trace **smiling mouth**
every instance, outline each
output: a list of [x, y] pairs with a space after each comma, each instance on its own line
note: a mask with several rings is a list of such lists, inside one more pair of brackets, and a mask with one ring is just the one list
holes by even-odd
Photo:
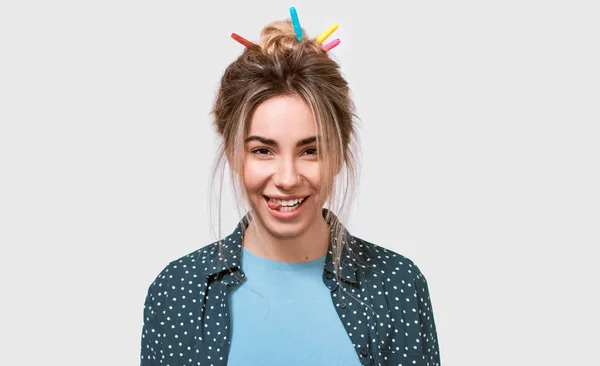
[[289, 212], [297, 210], [306, 200], [309, 196], [302, 198], [291, 200], [284, 200], [274, 199], [267, 196], [263, 196], [267, 202], [267, 206], [272, 210], [282, 212]]

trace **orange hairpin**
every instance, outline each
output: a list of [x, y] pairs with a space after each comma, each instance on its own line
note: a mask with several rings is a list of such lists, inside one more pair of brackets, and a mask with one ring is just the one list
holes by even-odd
[[254, 45], [254, 43], [242, 37], [235, 33], [232, 33], [231, 36], [232, 38], [243, 45], [247, 47]]

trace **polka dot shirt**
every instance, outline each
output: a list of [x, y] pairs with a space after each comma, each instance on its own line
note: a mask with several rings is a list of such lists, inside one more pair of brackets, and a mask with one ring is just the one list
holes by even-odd
[[[407, 258], [390, 250], [350, 235], [343, 252], [339, 283], [335, 276], [332, 250], [336, 242], [330, 244], [323, 271], [323, 284], [330, 290], [332, 303], [354, 347], [357, 359], [363, 365], [440, 366], [440, 359], [436, 328], [426, 279], [415, 264]], [[145, 301], [141, 345], [141, 366], [155, 365], [174, 366], [178, 365], [217, 366], [226, 365], [231, 342], [230, 327], [229, 294], [233, 286], [243, 286], [245, 279], [241, 257], [243, 232], [249, 223], [246, 215], [233, 232], [222, 241], [222, 252], [217, 241], [169, 263], [150, 285]]]

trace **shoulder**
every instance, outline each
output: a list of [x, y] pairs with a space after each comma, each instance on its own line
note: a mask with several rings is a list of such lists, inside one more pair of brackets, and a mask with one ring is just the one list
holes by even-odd
[[162, 291], [166, 292], [175, 291], [180, 287], [191, 284], [203, 282], [205, 278], [214, 268], [218, 264], [219, 242], [216, 241], [169, 262], [160, 272], [149, 286], [148, 295], [152, 296], [157, 294]]
[[407, 302], [404, 306], [408, 309], [421, 309], [426, 312], [431, 312], [430, 297], [427, 279], [415, 262], [411, 259], [388, 248], [372, 243], [360, 238], [353, 237], [353, 251], [358, 250], [363, 253], [360, 257], [366, 257], [361, 262], [357, 261], [360, 276], [367, 286], [368, 291], [377, 291], [379, 295], [384, 294], [386, 298], [398, 299], [402, 298]]
[[410, 258], [384, 246], [373, 243], [361, 238], [351, 236], [351, 246], [359, 268], [372, 272], [380, 276], [394, 279], [415, 281], [420, 280], [425, 281], [424, 276], [417, 264]]

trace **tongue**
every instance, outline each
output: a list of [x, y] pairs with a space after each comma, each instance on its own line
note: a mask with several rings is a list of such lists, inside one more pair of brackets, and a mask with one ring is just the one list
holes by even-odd
[[276, 209], [278, 209], [282, 206], [270, 200], [268, 200], [267, 203], [269, 208], [274, 210]]

